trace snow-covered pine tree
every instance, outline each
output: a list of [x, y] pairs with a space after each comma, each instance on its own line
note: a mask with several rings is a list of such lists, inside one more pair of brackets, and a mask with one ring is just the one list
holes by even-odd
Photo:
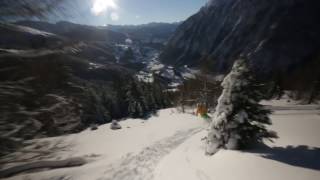
[[261, 85], [257, 84], [247, 64], [246, 60], [240, 59], [235, 62], [231, 71], [225, 78], [222, 83], [223, 91], [218, 101], [214, 118], [210, 125], [207, 140], [206, 154], [211, 155], [215, 154], [220, 148], [231, 149], [242, 149], [254, 142], [261, 142], [264, 137], [270, 139], [276, 137], [275, 133], [267, 130], [265, 125], [270, 125], [271, 123], [269, 116], [271, 111], [264, 108], [264, 106], [258, 103], [264, 98], [261, 88]]

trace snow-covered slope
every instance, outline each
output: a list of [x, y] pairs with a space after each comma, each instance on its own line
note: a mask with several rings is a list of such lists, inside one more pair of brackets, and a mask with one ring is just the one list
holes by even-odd
[[[159, 161], [172, 150], [182, 143], [186, 139], [205, 127], [205, 122], [201, 119], [190, 114], [184, 114], [178, 113], [176, 109], [166, 109], [158, 112], [158, 114], [147, 120], [137, 119], [130, 119], [120, 122], [122, 129], [117, 131], [110, 130], [110, 124], [100, 126], [98, 130], [94, 131], [88, 130], [78, 134], [53, 138], [35, 140], [33, 145], [25, 148], [22, 152], [30, 152], [21, 156], [21, 152], [13, 154], [2, 161], [13, 161], [18, 162], [33, 157], [32, 161], [37, 161], [41, 159], [58, 160], [73, 157], [84, 157], [91, 162], [86, 165], [78, 168], [60, 169], [17, 176], [8, 179], [15, 180], [30, 178], [33, 180], [53, 179], [59, 177], [67, 177], [78, 180], [111, 179], [134, 179], [138, 178], [145, 179], [151, 179], [152, 173]], [[6, 167], [11, 166], [16, 163], [6, 165]]]
[[206, 131], [200, 132], [188, 140], [171, 153], [160, 163], [156, 169], [156, 176], [155, 180], [175, 180], [179, 179], [190, 180], [256, 180], [288, 180], [317, 180], [320, 176], [320, 143], [319, 138], [320, 118], [319, 111], [315, 105], [297, 105], [283, 101], [278, 101], [264, 102], [268, 105], [271, 105], [275, 112], [272, 116], [273, 124], [271, 128], [277, 132], [280, 137], [274, 143], [270, 142], [266, 142], [267, 145], [262, 145], [252, 150], [244, 152], [225, 150], [221, 150], [215, 155], [210, 157], [205, 155], [205, 144], [201, 139], [206, 136]]
[[278, 132], [279, 138], [274, 143], [266, 142], [267, 146], [260, 146], [246, 152], [220, 150], [215, 156], [205, 156], [203, 137], [207, 136], [205, 129], [207, 123], [201, 119], [190, 114], [182, 114], [173, 109], [160, 110], [156, 115], [147, 120], [135, 119], [130, 119], [120, 122], [122, 129], [117, 131], [110, 130], [109, 125], [100, 126], [98, 130], [94, 131], [87, 130], [82, 133], [54, 138], [34, 140], [32, 145], [20, 152], [7, 157], [6, 161], [12, 160], [16, 162], [5, 167], [30, 159], [34, 161], [51, 159], [52, 160], [64, 159], [72, 157], [83, 157], [90, 162], [82, 167], [60, 169], [36, 172], [31, 172], [10, 178], [6, 180], [23, 180], [27, 179], [38, 180], [54, 180], [58, 179], [67, 180], [148, 180], [234, 180], [282, 180], [286, 179], [293, 180], [318, 180], [320, 176], [320, 143], [319, 139], [320, 118], [318, 106], [314, 105], [298, 105], [294, 102], [282, 101], [269, 101], [264, 103], [274, 110], [272, 118], [274, 124], [269, 128]]

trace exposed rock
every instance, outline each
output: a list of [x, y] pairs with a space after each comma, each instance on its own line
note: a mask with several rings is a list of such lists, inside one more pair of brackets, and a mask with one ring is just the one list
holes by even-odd
[[93, 131], [98, 130], [98, 125], [94, 124], [93, 124], [90, 126], [90, 130]]
[[122, 129], [122, 128], [118, 121], [114, 120], [113, 120], [110, 126], [111, 129], [113, 130], [117, 130]]

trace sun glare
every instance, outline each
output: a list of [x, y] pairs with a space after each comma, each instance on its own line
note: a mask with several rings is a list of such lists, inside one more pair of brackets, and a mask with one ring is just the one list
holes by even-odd
[[91, 9], [92, 13], [96, 15], [97, 16], [105, 12], [109, 9], [117, 9], [118, 6], [117, 5], [114, 0], [93, 0], [93, 4]]

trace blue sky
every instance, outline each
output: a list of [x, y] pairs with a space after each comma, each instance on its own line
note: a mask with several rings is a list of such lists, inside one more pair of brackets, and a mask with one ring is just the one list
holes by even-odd
[[143, 24], [151, 22], [176, 22], [184, 20], [198, 11], [208, 0], [83, 0], [72, 9], [77, 13], [71, 17], [66, 19], [77, 23], [86, 24], [96, 25], [117, 24]]

